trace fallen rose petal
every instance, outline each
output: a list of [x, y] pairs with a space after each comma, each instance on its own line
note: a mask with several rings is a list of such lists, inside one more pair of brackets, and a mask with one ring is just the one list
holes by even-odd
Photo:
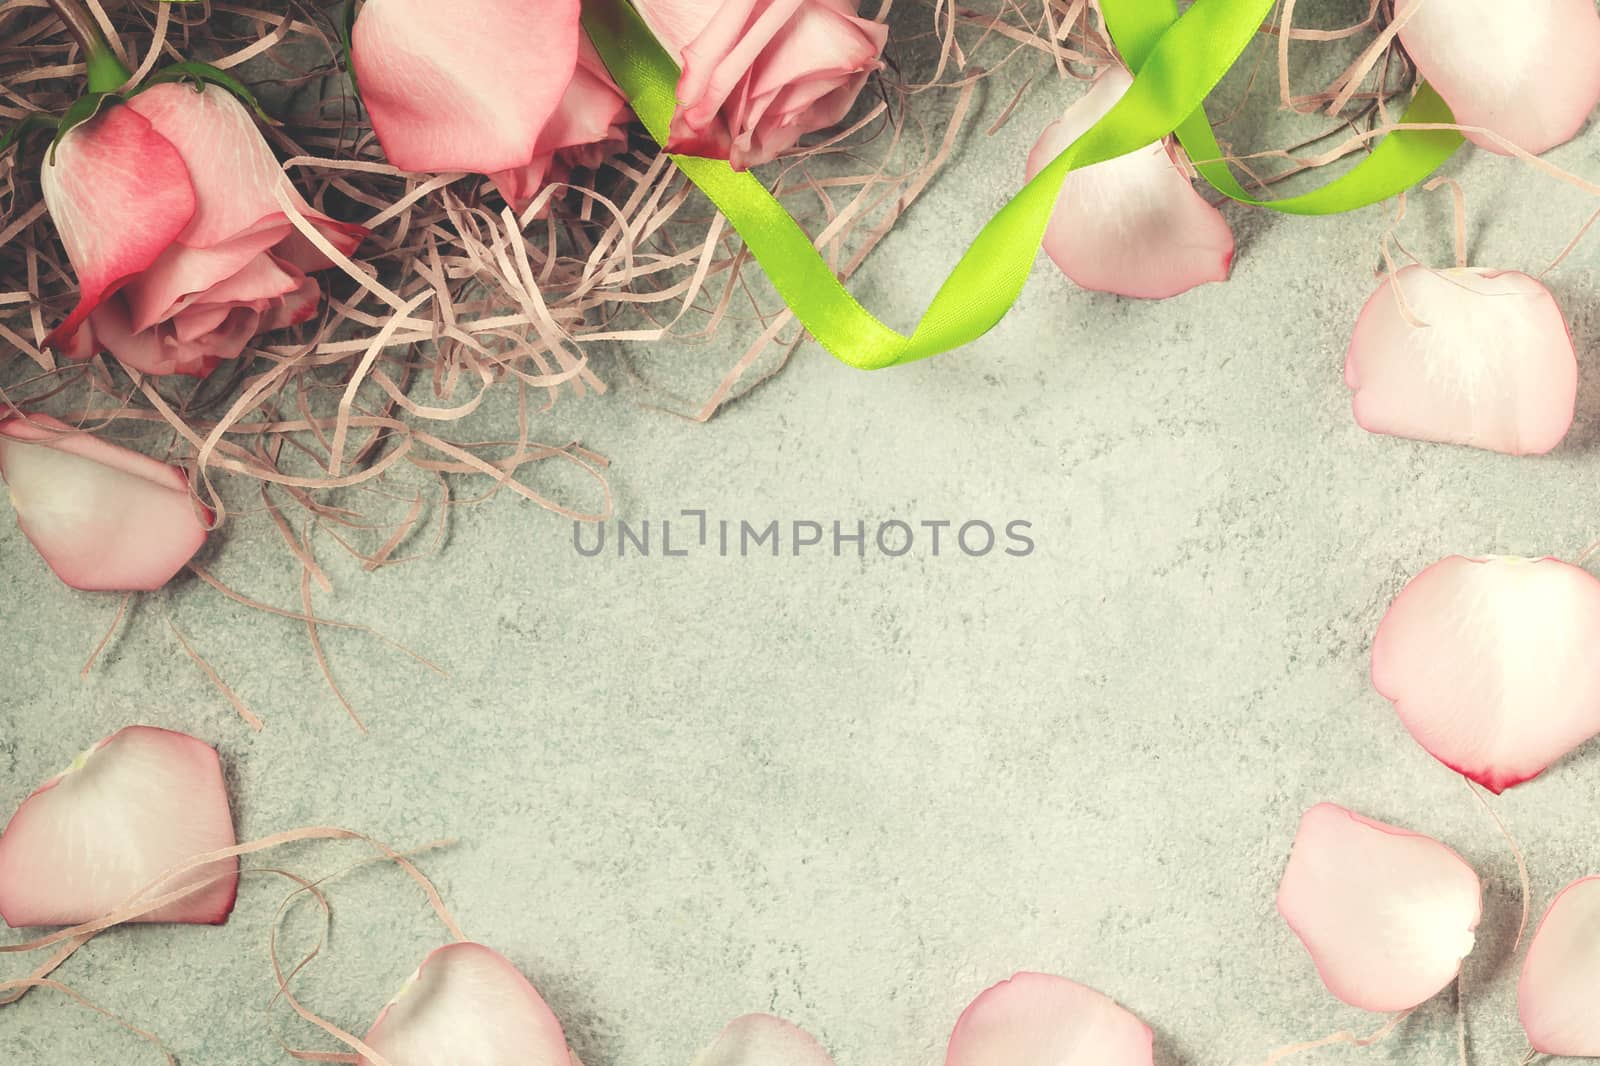
[[[1043, 248], [1064, 274], [1083, 288], [1141, 298], [1166, 298], [1206, 282], [1227, 280], [1234, 250], [1232, 232], [1221, 213], [1205, 201], [1177, 168], [1164, 144], [1157, 143], [1123, 156], [1069, 173], [1044, 236]], [[1055, 122], [1047, 126], [1028, 158], [1026, 177], [1032, 179], [1116, 104], [1132, 83], [1131, 75], [1120, 67], [1111, 67]]]
[[1461, 961], [1472, 949], [1481, 912], [1481, 890], [1477, 875], [1454, 851], [1428, 837], [1385, 824], [1325, 802], [1310, 809], [1303, 815], [1277, 896], [1278, 911], [1305, 946], [1328, 990], [1344, 1003], [1374, 1012], [1405, 1011], [1433, 997], [1458, 975]]
[[1378, 691], [1392, 701], [1405, 727], [1432, 756], [1496, 793], [1532, 778], [1600, 730], [1600, 582], [1582, 569], [1554, 559], [1451, 556], [1422, 571], [1404, 588], [1383, 618], [1373, 643], [1372, 680]]
[[447, 1062], [475, 1066], [569, 1066], [569, 1053], [560, 1023], [534, 988], [510, 962], [488, 947], [473, 943], [454, 943], [435, 950], [380, 1014], [365, 1037], [365, 1043], [395, 1066], [438, 1066]]
[[740, 1017], [728, 1025], [709, 1048], [696, 1057], [694, 1066], [834, 1066], [832, 1058], [807, 1032], [784, 1020], [770, 1015], [754, 1014]]
[[1535, 934], [1524, 963], [1518, 990], [1520, 1017], [1533, 1049], [1545, 1055], [1600, 1058], [1600, 1014], [1595, 1009], [1600, 1000], [1600, 877], [1588, 877], [1566, 887], [1555, 899]]
[[1413, 264], [1387, 278], [1362, 308], [1346, 359], [1345, 381], [1355, 392], [1352, 403], [1356, 422], [1368, 431], [1421, 440], [1468, 445], [1516, 455], [1547, 453], [1564, 438], [1573, 420], [1577, 389], [1577, 359], [1565, 321], [1552, 295], [1541, 283], [1525, 274], [1468, 269], [1434, 271]]
[[1134, 1015], [1097, 991], [1058, 976], [1023, 972], [986, 990], [972, 1002], [954, 1026], [947, 1050], [946, 1066], [1152, 1066], [1153, 1038], [1150, 1029]]
[[80, 297], [77, 306], [44, 342], [46, 347], [63, 350], [74, 348], [77, 332], [90, 313], [131, 278], [150, 267], [188, 225], [196, 211], [196, 197], [187, 166], [176, 148], [137, 109], [112, 103], [94, 118], [73, 127], [47, 155], [40, 174], [43, 198], [79, 279]]
[[193, 502], [185, 475], [176, 468], [41, 415], [0, 421], [0, 477], [6, 481], [20, 528], [54, 572], [71, 587], [88, 591], [148, 591], [162, 587], [189, 561], [204, 542], [211, 513]]
[[[1400, 40], [1422, 74], [1450, 105], [1458, 124], [1492, 130], [1528, 152], [1539, 153], [1573, 138], [1600, 99], [1600, 15], [1593, 0], [1540, 0], [1536, 3], [1507, 3], [1503, 0], [1421, 0], [1399, 31]], [[1464, 135], [1482, 147], [1505, 155], [1508, 150], [1494, 139], [1470, 130]]]
[[[193, 857], [235, 845], [236, 840], [219, 760], [214, 748], [186, 734], [145, 726], [131, 726], [120, 731], [80, 756], [69, 769], [44, 784], [23, 802], [0, 837], [0, 914], [11, 927], [70, 925], [91, 921], [106, 915], [170, 869]], [[134, 921], [209, 924], [224, 923], [233, 908], [238, 880], [237, 858], [207, 864], [164, 881], [151, 894], [155, 896], [202, 884], [190, 894]]]
[[362, 7], [353, 27], [352, 58], [358, 84], [375, 132], [390, 162], [401, 169], [418, 172], [465, 171], [490, 174], [528, 165], [539, 136], [557, 108], [576, 67], [579, 32], [579, 0], [455, 0], [369, 0]]

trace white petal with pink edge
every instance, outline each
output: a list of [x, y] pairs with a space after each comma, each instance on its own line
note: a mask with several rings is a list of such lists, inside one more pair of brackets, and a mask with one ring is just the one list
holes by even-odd
[[[120, 731], [80, 756], [67, 770], [44, 784], [22, 803], [0, 837], [0, 914], [11, 927], [71, 925], [101, 918], [173, 868], [197, 856], [234, 846], [236, 841], [220, 763], [214, 748], [188, 735], [146, 726], [132, 726]], [[166, 880], [151, 892], [152, 897], [198, 885], [191, 894], [135, 920], [142, 922], [221, 924], [233, 909], [238, 879], [238, 859], [216, 861]]]
[[1600, 877], [1587, 877], [1567, 886], [1555, 899], [1536, 932], [1524, 963], [1518, 990], [1520, 1018], [1533, 1050], [1553, 1056], [1600, 1057], [1600, 1012], [1595, 1011], [1600, 999]]
[[539, 135], [557, 108], [576, 67], [579, 32], [579, 0], [460, 0], [446, 5], [433, 0], [367, 0], [353, 27], [352, 62], [372, 126], [390, 162], [401, 169], [426, 172], [455, 171], [490, 173], [518, 168], [532, 160]]
[[695, 1058], [694, 1066], [834, 1066], [833, 1060], [825, 1049], [805, 1031], [782, 1019], [770, 1015], [754, 1014], [740, 1017], [726, 1027], [711, 1046]]
[[1309, 809], [1302, 818], [1277, 897], [1277, 909], [1307, 949], [1328, 991], [1344, 1002], [1367, 1011], [1387, 1012], [1407, 1010], [1433, 997], [1459, 974], [1461, 960], [1470, 952], [1482, 910], [1479, 877], [1454, 851], [1430, 838], [1371, 819], [1326, 802]]
[[131, 106], [108, 104], [98, 116], [71, 129], [47, 155], [41, 173], [42, 195], [79, 281], [80, 301], [68, 319], [47, 338], [46, 346], [73, 353], [77, 331], [90, 312], [125, 282], [150, 266], [181, 234], [196, 213], [197, 198], [187, 166], [176, 148]]
[[1351, 405], [1357, 423], [1371, 432], [1436, 442], [1468, 445], [1515, 455], [1547, 453], [1564, 438], [1573, 420], [1577, 389], [1577, 359], [1565, 320], [1550, 291], [1527, 274], [1471, 269], [1430, 270], [1413, 264], [1384, 280], [1359, 315], [1346, 360], [1345, 381], [1355, 392]]
[[1100, 992], [1058, 976], [1023, 972], [984, 991], [969, 1006], [954, 1026], [947, 1050], [946, 1066], [1152, 1066], [1153, 1038], [1150, 1029], [1134, 1015]]
[[[1159, 143], [1068, 174], [1044, 237], [1044, 251], [1068, 277], [1083, 288], [1142, 298], [1168, 298], [1207, 282], [1227, 280], [1234, 250], [1232, 232], [1220, 212], [1205, 201], [1176, 167], [1166, 147]], [[1030, 180], [1116, 104], [1133, 81], [1126, 70], [1113, 66], [1101, 75], [1089, 92], [1046, 128], [1027, 160], [1027, 176]]]
[[473, 943], [455, 943], [436, 949], [379, 1015], [364, 1040], [393, 1066], [437, 1066], [446, 1062], [463, 1066], [568, 1066], [570, 1058], [561, 1024], [531, 984], [509, 961], [488, 947]]
[[210, 514], [192, 500], [185, 476], [178, 469], [66, 425], [45, 415], [0, 421], [0, 478], [5, 479], [20, 528], [50, 567], [68, 585], [85, 591], [146, 591], [160, 588], [191, 559], [205, 541]]
[[[1593, 0], [1540, 0], [1515, 4], [1494, 0], [1402, 0], [1400, 12], [1413, 8], [1398, 35], [1421, 73], [1450, 105], [1459, 124], [1490, 129], [1528, 152], [1539, 153], [1573, 138], [1600, 99], [1600, 15]], [[1506, 155], [1507, 149], [1495, 139], [1474, 131], [1465, 135], [1480, 146]]]
[[1534, 777], [1600, 730], [1600, 581], [1581, 569], [1555, 559], [1451, 556], [1422, 571], [1401, 591], [1381, 622], [1373, 643], [1372, 680], [1378, 691], [1393, 702], [1404, 725], [1430, 755], [1496, 793]]

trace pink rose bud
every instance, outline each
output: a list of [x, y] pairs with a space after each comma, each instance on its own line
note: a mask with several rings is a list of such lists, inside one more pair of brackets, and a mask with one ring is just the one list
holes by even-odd
[[433, 0], [367, 0], [360, 12], [352, 33], [352, 62], [372, 126], [391, 164], [414, 173], [464, 171], [489, 175], [514, 209], [524, 209], [550, 180], [563, 180], [573, 166], [596, 166], [625, 145], [626, 101], [580, 30], [578, 0], [464, 0], [446, 5]]
[[70, 587], [91, 591], [148, 591], [158, 589], [184, 567], [204, 543], [212, 514], [192, 498], [187, 477], [177, 468], [66, 425], [46, 415], [0, 420], [0, 477], [7, 485], [21, 530], [52, 570]]
[[679, 107], [673, 121], [668, 149], [677, 153], [728, 160], [738, 171], [772, 160], [795, 145], [803, 135], [838, 124], [850, 110], [870, 74], [879, 69], [888, 30], [883, 24], [859, 17], [859, 0], [634, 0], [637, 9], [683, 71], [678, 86]]
[[149, 374], [205, 376], [223, 361], [236, 358], [254, 335], [305, 320], [315, 313], [320, 293], [307, 275], [333, 263], [293, 226], [274, 193], [281, 187], [295, 206], [342, 254], [352, 252], [367, 233], [362, 227], [336, 222], [311, 209], [293, 188], [244, 105], [222, 88], [165, 83], [142, 92], [68, 131], [41, 169], [44, 198], [80, 283], [80, 301], [69, 317], [46, 340], [46, 346], [78, 360], [107, 350], [127, 366]]

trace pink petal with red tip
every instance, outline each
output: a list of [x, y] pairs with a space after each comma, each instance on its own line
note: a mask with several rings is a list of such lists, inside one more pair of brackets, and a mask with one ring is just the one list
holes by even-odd
[[1346, 360], [1345, 379], [1355, 393], [1352, 403], [1356, 422], [1368, 431], [1428, 441], [1468, 445], [1515, 455], [1547, 453], [1564, 438], [1573, 420], [1577, 388], [1577, 359], [1565, 321], [1552, 295], [1540, 282], [1524, 274], [1473, 269], [1430, 270], [1413, 264], [1384, 280], [1359, 315]]
[[1600, 580], [1559, 560], [1498, 557], [1471, 559], [1453, 555], [1422, 571], [1400, 593], [1381, 622], [1373, 644], [1372, 681], [1379, 692], [1391, 700], [1407, 729], [1433, 757], [1497, 793], [1531, 778], [1600, 731]]
[[439, 1066], [446, 1063], [476, 1066], [569, 1066], [570, 1058], [561, 1024], [531, 984], [509, 961], [488, 947], [473, 943], [455, 943], [435, 950], [377, 1018], [364, 1041], [393, 1066]]
[[[236, 841], [218, 755], [210, 746], [185, 734], [135, 725], [117, 733], [80, 756], [69, 769], [44, 784], [19, 807], [0, 837], [0, 914], [11, 927], [70, 925], [91, 921], [108, 914], [167, 871], [199, 855], [234, 846]], [[221, 924], [233, 909], [238, 879], [237, 858], [211, 863], [168, 879], [150, 893], [157, 896], [200, 884], [190, 895], [134, 920], [142, 922]]]
[[71, 129], [47, 155], [40, 175], [44, 199], [79, 281], [80, 299], [72, 313], [45, 341], [46, 346], [62, 351], [72, 350], [77, 331], [90, 312], [128, 280], [149, 267], [188, 225], [196, 210], [196, 197], [187, 166], [175, 146], [133, 107], [109, 103], [100, 115]]
[[579, 32], [579, 0], [455, 0], [370, 0], [362, 7], [353, 29], [352, 58], [360, 90], [379, 140], [390, 162], [403, 170], [493, 173], [521, 166], [532, 160], [539, 135], [558, 107], [576, 66]]
[[[1220, 212], [1205, 201], [1177, 168], [1164, 144], [1156, 143], [1124, 156], [1069, 173], [1044, 236], [1043, 249], [1062, 271], [1082, 288], [1141, 298], [1163, 298], [1177, 295], [1203, 283], [1227, 280], [1234, 250], [1232, 232]], [[1027, 160], [1029, 181], [1119, 101], [1133, 80], [1126, 70], [1113, 66], [1058, 120], [1046, 128]]]
[[1600, 877], [1587, 877], [1568, 886], [1554, 901], [1535, 934], [1523, 966], [1518, 993], [1521, 1020], [1533, 1049], [1544, 1054], [1577, 1057], [1600, 1057], [1600, 1014], [1595, 1009], [1600, 1000]]
[[1100, 993], [1062, 977], [1024, 972], [986, 990], [971, 1003], [953, 1029], [947, 1051], [946, 1066], [1152, 1066], [1154, 1040], [1148, 1027], [1131, 1013]]
[[47, 416], [35, 415], [29, 420], [14, 418], [0, 423], [0, 476], [7, 484], [20, 528], [51, 568], [68, 585], [85, 591], [148, 591], [162, 587], [193, 557], [205, 540], [211, 514], [192, 500], [187, 480], [179, 469], [67, 426]]
[[[1421, 0], [1398, 34], [1420, 72], [1450, 105], [1459, 124], [1490, 129], [1526, 151], [1539, 153], [1573, 138], [1600, 99], [1600, 15], [1593, 0], [1541, 0], [1535, 3], [1507, 3], [1503, 0]], [[1481, 133], [1467, 132], [1465, 136], [1491, 151], [1507, 154], [1506, 147]]]
[[1277, 909], [1304, 944], [1330, 993], [1351, 1006], [1378, 1012], [1405, 1011], [1431, 998], [1458, 976], [1461, 961], [1471, 950], [1482, 910], [1479, 877], [1454, 851], [1430, 838], [1370, 819], [1326, 802], [1309, 809], [1302, 818], [1277, 897]]
[[769, 1015], [754, 1014], [740, 1017], [726, 1027], [711, 1047], [696, 1057], [694, 1066], [834, 1066], [832, 1058], [808, 1033], [786, 1021]]

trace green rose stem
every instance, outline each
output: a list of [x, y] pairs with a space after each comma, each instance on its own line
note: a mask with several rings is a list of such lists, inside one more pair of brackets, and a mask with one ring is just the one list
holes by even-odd
[[46, 0], [50, 7], [56, 12], [79, 43], [85, 54], [88, 77], [88, 88], [91, 93], [115, 91], [128, 81], [132, 74], [119, 60], [98, 25], [80, 0]]

